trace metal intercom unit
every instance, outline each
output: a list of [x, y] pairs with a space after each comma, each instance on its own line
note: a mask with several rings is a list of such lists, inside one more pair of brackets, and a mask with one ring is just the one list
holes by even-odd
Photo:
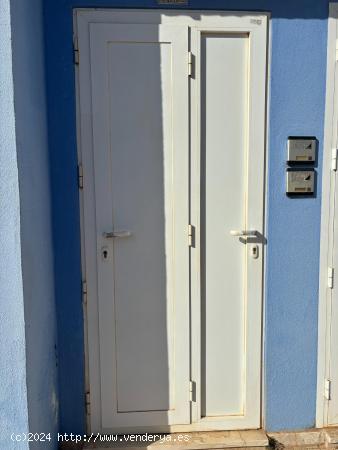
[[287, 144], [287, 163], [314, 163], [316, 159], [317, 138], [313, 137], [289, 137]]
[[315, 170], [303, 170], [289, 169], [286, 173], [287, 180], [286, 181], [287, 186], [286, 189], [286, 193], [290, 195], [300, 194], [304, 195], [305, 194], [313, 194], [315, 186]]

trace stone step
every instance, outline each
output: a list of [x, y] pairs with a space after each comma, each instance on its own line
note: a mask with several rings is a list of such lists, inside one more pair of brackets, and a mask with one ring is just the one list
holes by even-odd
[[326, 436], [326, 440], [327, 444], [331, 445], [335, 445], [338, 444], [338, 428], [336, 427], [330, 427], [325, 429]]
[[135, 435], [132, 442], [129, 437], [119, 436], [117, 442], [111, 443], [106, 442], [86, 443], [84, 449], [106, 448], [104, 449], [149, 450], [157, 450], [162, 449], [167, 450], [171, 449], [178, 450], [199, 450], [222, 449], [231, 448], [233, 449], [246, 447], [246, 449], [265, 450], [269, 445], [267, 436], [265, 432], [261, 430], [245, 430], [243, 431], [223, 431], [203, 432], [181, 433], [174, 433], [166, 436], [162, 439], [158, 439], [154, 442], [141, 442], [142, 435]]
[[312, 447], [321, 446], [326, 444], [326, 433], [325, 429], [311, 429], [307, 430], [294, 432], [284, 432], [268, 433], [269, 442], [271, 446], [277, 449], [287, 448], [302, 447]]
[[330, 448], [338, 448], [338, 427], [330, 427], [321, 429], [311, 429], [294, 432], [286, 432], [266, 433], [262, 430], [226, 431], [201, 432], [183, 433], [161, 434], [166, 437], [162, 440], [158, 437], [154, 442], [146, 441], [145, 435], [141, 435], [114, 436], [115, 441], [103, 442], [102, 437], [96, 439], [96, 442], [86, 442], [76, 445], [69, 442], [64, 442], [59, 449], [101, 449], [112, 450], [116, 449], [127, 450], [202, 450], [224, 449], [241, 450], [279, 450], [283, 449], [292, 450], [312, 450]]

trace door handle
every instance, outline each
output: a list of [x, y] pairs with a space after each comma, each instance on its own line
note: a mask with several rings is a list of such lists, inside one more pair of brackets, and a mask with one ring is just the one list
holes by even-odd
[[257, 230], [231, 230], [230, 233], [232, 236], [239, 237], [257, 237], [259, 233], [258, 232]]
[[133, 234], [129, 231], [125, 230], [120, 230], [122, 231], [105, 232], [103, 233], [103, 237], [108, 239], [113, 238], [126, 238], [131, 236]]

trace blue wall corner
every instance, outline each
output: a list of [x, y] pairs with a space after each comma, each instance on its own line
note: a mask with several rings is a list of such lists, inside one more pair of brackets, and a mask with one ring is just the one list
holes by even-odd
[[75, 91], [72, 38], [72, 9], [67, 2], [45, 1], [44, 6], [46, 49], [45, 47], [49, 133], [49, 157], [51, 172], [53, 244], [54, 255], [55, 296], [57, 317], [59, 393], [60, 417], [60, 432], [84, 433], [85, 429], [84, 339], [81, 282], [80, 236], [79, 207], [77, 176], [76, 120], [75, 113]]
[[[320, 217], [320, 196], [324, 115], [326, 52], [328, 0], [253, 0], [190, 0], [188, 9], [258, 10], [271, 12], [271, 49], [269, 91], [270, 96], [268, 129], [267, 232], [268, 243], [266, 267], [264, 373], [264, 421], [267, 430], [297, 429], [315, 426], [317, 324]], [[81, 289], [79, 204], [78, 200], [74, 73], [72, 45], [72, 7], [117, 7], [152, 8], [158, 6], [155, 0], [116, 1], [112, 0], [65, 0], [61, 1], [45, 0], [45, 21], [50, 157], [52, 182], [54, 251], [59, 345], [60, 428], [64, 432], [83, 432], [85, 428], [84, 413], [84, 358]], [[286, 140], [289, 135], [316, 135], [319, 141], [319, 153], [317, 191], [315, 198], [290, 199], [285, 196], [285, 178]]]
[[51, 205], [47, 127], [47, 115], [45, 81], [43, 12], [42, 7], [42, 0], [32, 0], [28, 3], [17, 0], [11, 0], [14, 95], [16, 131], [17, 155], [19, 174], [22, 273], [24, 297], [26, 350], [26, 378], [28, 401], [29, 430], [33, 433], [51, 433], [53, 439], [49, 441], [30, 443], [30, 449], [52, 449], [57, 447], [55, 436], [58, 430], [58, 391], [56, 357], [56, 326], [53, 271], [53, 255], [51, 221]]

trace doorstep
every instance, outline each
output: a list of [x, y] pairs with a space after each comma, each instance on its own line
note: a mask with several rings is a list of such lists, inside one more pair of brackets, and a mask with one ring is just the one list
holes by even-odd
[[338, 427], [327, 427], [329, 428], [315, 429], [311, 429], [294, 432], [286, 432], [268, 433], [269, 442], [271, 447], [278, 450], [283, 448], [288, 449], [294, 448], [295, 449], [302, 449], [327, 448], [338, 448]]
[[[105, 442], [87, 443], [84, 445], [74, 445], [63, 443], [60, 449], [100, 449], [112, 450], [116, 449], [135, 450], [158, 450], [162, 448], [166, 450], [202, 450], [225, 449], [231, 448], [233, 450], [263, 450], [274, 449], [278, 450], [285, 449], [289, 450], [293, 449], [302, 450], [309, 449], [338, 448], [338, 428], [331, 427], [320, 429], [311, 429], [294, 432], [286, 432], [266, 433], [262, 430], [226, 431], [179, 433], [167, 434], [168, 439], [163, 442], [158, 441], [149, 443], [141, 442], [125, 442], [123, 436], [119, 436], [118, 442], [111, 443]], [[182, 442], [177, 436], [187, 436], [189, 439]]]
[[332, 446], [337, 447], [338, 441], [338, 428], [336, 427], [325, 428], [326, 437], [325, 435], [326, 443], [327, 445], [331, 447]]
[[325, 447], [327, 443], [326, 429], [310, 429], [306, 430], [293, 432], [284, 432], [268, 433], [269, 440], [271, 448], [279, 449], [288, 448], [286, 449], [297, 448], [312, 448]]
[[125, 442], [122, 435], [120, 441], [114, 443], [86, 444], [83, 449], [94, 449], [98, 448], [113, 449], [140, 450], [140, 449], [149, 450], [169, 449], [182, 450], [202, 450], [234, 448], [245, 448], [245, 450], [266, 450], [269, 444], [267, 434], [261, 430], [245, 430], [243, 431], [223, 431], [203, 432], [181, 433], [175, 433], [168, 435], [164, 441], [157, 440], [156, 442]]

